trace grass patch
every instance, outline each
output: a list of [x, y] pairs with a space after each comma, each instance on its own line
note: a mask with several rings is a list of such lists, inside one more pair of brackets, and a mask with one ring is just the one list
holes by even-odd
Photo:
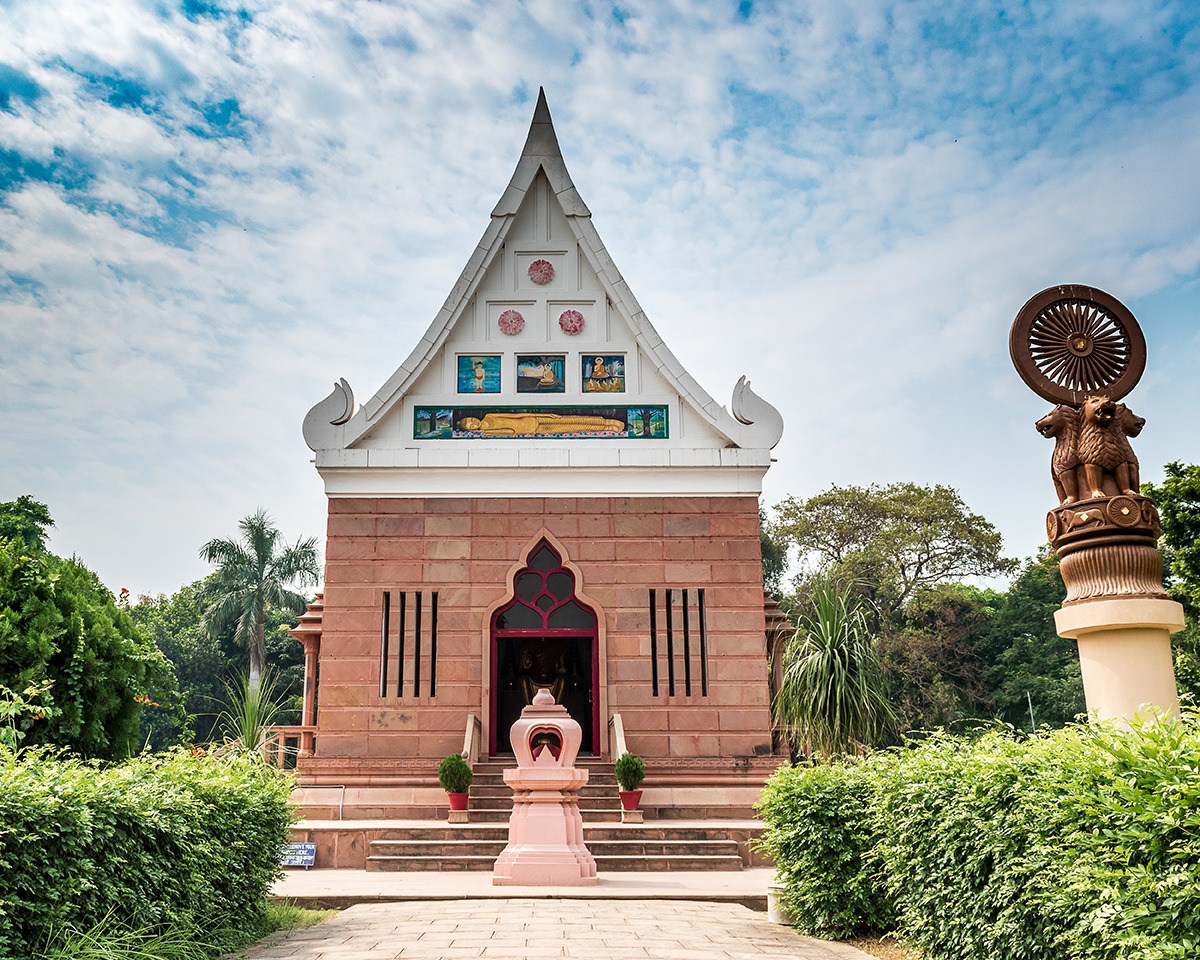
[[335, 909], [314, 910], [302, 907], [287, 901], [270, 901], [266, 908], [265, 925], [269, 927], [267, 933], [283, 930], [299, 929], [313, 926], [336, 915], [339, 911]]
[[252, 931], [221, 927], [219, 920], [213, 928], [204, 930], [180, 924], [154, 928], [123, 926], [110, 914], [89, 930], [81, 930], [68, 925], [53, 932], [46, 946], [30, 960], [214, 960], [257, 941], [275, 932], [313, 926], [336, 914], [337, 910], [310, 910], [285, 901], [267, 903], [260, 923]]

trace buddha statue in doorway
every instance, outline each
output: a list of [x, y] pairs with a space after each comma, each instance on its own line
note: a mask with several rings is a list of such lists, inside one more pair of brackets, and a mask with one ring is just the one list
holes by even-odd
[[566, 686], [567, 674], [565, 658], [560, 656], [555, 664], [544, 650], [535, 652], [528, 646], [521, 651], [517, 681], [518, 689], [525, 706], [532, 702], [539, 689], [548, 689], [556, 702], [561, 702]]

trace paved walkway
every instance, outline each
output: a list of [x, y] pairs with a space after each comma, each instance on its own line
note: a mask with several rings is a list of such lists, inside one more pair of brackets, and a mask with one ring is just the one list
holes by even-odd
[[590, 960], [757, 960], [761, 958], [790, 958], [794, 960], [862, 960], [868, 956], [849, 946], [804, 938], [739, 904], [669, 900], [556, 899], [464, 899], [445, 901], [410, 901], [359, 904], [314, 927], [272, 935], [248, 951], [248, 960], [457, 960], [462, 957], [504, 960], [540, 960], [544, 958], [586, 958]]

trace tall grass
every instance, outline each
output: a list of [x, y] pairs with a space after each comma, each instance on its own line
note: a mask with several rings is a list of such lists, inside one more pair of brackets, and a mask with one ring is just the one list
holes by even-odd
[[203, 932], [189, 925], [171, 925], [154, 928], [135, 928], [123, 925], [111, 913], [92, 928], [83, 931], [69, 924], [52, 932], [46, 944], [31, 960], [209, 960], [249, 942], [251, 938], [235, 930], [221, 929]]
[[312, 926], [336, 914], [336, 910], [309, 910], [287, 902], [267, 903], [261, 925], [249, 930], [222, 926], [219, 920], [207, 931], [185, 924], [172, 924], [154, 928], [139, 928], [122, 925], [111, 913], [92, 928], [83, 931], [68, 925], [52, 932], [45, 946], [30, 960], [215, 960], [273, 932]]

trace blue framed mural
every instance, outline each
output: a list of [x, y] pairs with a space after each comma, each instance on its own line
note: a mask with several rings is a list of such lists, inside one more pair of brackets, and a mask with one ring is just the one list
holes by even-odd
[[516, 388], [517, 393], [565, 393], [566, 355], [517, 355], [516, 360], [517, 379]]
[[608, 393], [625, 393], [625, 354], [599, 356], [581, 355], [582, 377], [582, 388], [585, 393], [603, 392]]
[[458, 355], [457, 360], [457, 390], [458, 394], [479, 393], [500, 393], [502, 384], [501, 377], [501, 355]]
[[590, 438], [601, 439], [669, 439], [668, 408], [664, 405], [619, 406], [615, 407], [582, 406], [535, 407], [531, 406], [416, 406], [414, 413], [414, 440], [476, 439]]

